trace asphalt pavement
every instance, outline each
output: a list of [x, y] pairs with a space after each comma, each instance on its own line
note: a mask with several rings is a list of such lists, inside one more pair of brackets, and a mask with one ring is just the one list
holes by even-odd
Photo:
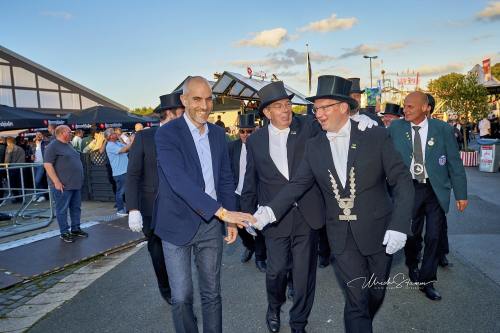
[[[429, 300], [416, 288], [402, 281], [408, 277], [402, 253], [395, 255], [391, 276], [394, 281], [388, 289], [385, 301], [374, 321], [374, 332], [500, 332], [500, 263], [498, 259], [500, 240], [500, 174], [483, 174], [474, 169], [467, 169], [470, 192], [468, 209], [461, 215], [453, 206], [448, 217], [451, 253], [448, 257], [453, 266], [439, 269], [436, 287], [444, 298], [440, 301], [434, 302]], [[28, 332], [174, 332], [169, 305], [165, 303], [158, 293], [153, 271], [146, 247], [134, 254], [34, 325]], [[257, 271], [253, 262], [242, 264], [239, 260], [242, 248], [239, 243], [224, 248], [222, 276], [223, 320], [224, 332], [250, 333], [267, 331], [265, 320], [266, 307], [265, 276]], [[308, 332], [344, 332], [343, 315], [344, 299], [331, 266], [324, 269], [318, 269], [316, 297], [307, 328]], [[291, 303], [287, 302], [282, 309], [282, 332], [289, 332], [288, 313]], [[199, 296], [195, 295], [195, 313], [201, 318]]]

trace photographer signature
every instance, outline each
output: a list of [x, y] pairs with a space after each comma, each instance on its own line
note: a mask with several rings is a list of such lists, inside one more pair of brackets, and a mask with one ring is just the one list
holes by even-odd
[[359, 277], [352, 280], [347, 283], [347, 287], [356, 287], [355, 283], [361, 281], [362, 281], [362, 289], [383, 286], [389, 287], [393, 288], [398, 289], [406, 287], [424, 286], [431, 283], [436, 281], [422, 282], [413, 282], [402, 273], [398, 273], [392, 277], [388, 277], [387, 281], [379, 281], [373, 273], [367, 281], [367, 277]]

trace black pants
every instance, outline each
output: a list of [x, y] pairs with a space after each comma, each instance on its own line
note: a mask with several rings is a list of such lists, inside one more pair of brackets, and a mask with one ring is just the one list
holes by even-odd
[[369, 281], [374, 281], [374, 279], [379, 282], [387, 281], [389, 276], [392, 260], [392, 256], [386, 254], [385, 251], [370, 255], [363, 255], [359, 250], [349, 228], [347, 233], [346, 246], [344, 250], [341, 254], [334, 254], [334, 261], [333, 266], [338, 279], [345, 293], [346, 301], [344, 311], [344, 319], [346, 332], [351, 333], [357, 332], [361, 333], [372, 332], [372, 321], [383, 302], [385, 296], [386, 286], [381, 284], [369, 285]]
[[264, 237], [260, 231], [256, 230], [257, 235], [255, 238], [251, 235], [244, 229], [238, 229], [238, 233], [241, 239], [244, 246], [248, 249], [255, 252], [255, 261], [266, 261], [267, 257], [266, 252], [266, 247]]
[[150, 255], [160, 291], [163, 293], [170, 293], [170, 289], [163, 251], [161, 239], [155, 235], [153, 231], [150, 227], [152, 218], [149, 216], [143, 216], [143, 223], [144, 221], [143, 232], [147, 239], [147, 245]]
[[[445, 214], [444, 218], [443, 225], [441, 232], [440, 240], [439, 241], [438, 260], [442, 258], [449, 253], [449, 245], [448, 234], [447, 219]], [[423, 246], [423, 228], [426, 223], [418, 221], [413, 223], [418, 226], [418, 230], [413, 230], [413, 236], [415, 237], [417, 256], [419, 259]]]
[[[428, 282], [436, 280], [438, 263], [441, 253], [441, 242], [445, 219], [445, 214], [439, 203], [430, 183], [421, 184], [414, 181], [415, 195], [415, 201], [412, 216], [412, 231], [415, 235], [420, 229], [420, 235], [425, 220], [424, 251], [419, 276], [420, 282]], [[418, 245], [418, 237], [410, 236], [407, 240], [405, 247], [406, 265], [411, 268], [418, 267], [418, 257], [421, 246]]]
[[268, 251], [267, 262], [266, 283], [267, 295], [269, 306], [272, 311], [279, 311], [282, 305], [286, 300], [286, 290], [288, 282], [288, 273], [290, 270], [292, 274], [294, 293], [293, 304], [290, 310], [290, 327], [296, 329], [303, 329], [307, 324], [307, 320], [313, 305], [315, 292], [318, 237], [318, 232], [311, 229], [308, 234], [300, 235], [294, 235], [286, 237], [265, 237], [266, 246]]
[[318, 255], [324, 258], [329, 258], [330, 260], [331, 252], [328, 239], [326, 230], [326, 226], [324, 226], [318, 231], [319, 233], [319, 238]]

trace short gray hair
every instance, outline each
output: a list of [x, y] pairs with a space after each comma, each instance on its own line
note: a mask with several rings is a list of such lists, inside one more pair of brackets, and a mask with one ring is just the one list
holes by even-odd
[[114, 128], [108, 128], [104, 131], [104, 135], [106, 139], [110, 136], [115, 133], [114, 130]]

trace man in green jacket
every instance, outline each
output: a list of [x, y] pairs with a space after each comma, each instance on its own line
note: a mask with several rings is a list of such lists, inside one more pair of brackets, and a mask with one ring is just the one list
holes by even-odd
[[418, 282], [421, 290], [430, 300], [440, 300], [441, 296], [434, 288], [433, 283], [437, 278], [437, 269], [440, 252], [440, 242], [441, 232], [445, 222], [445, 214], [449, 211], [450, 195], [452, 187], [455, 195], [457, 209], [461, 212], [467, 207], [467, 183], [464, 167], [459, 155], [457, 143], [453, 134], [453, 128], [444, 122], [426, 117], [429, 107], [428, 97], [423, 92], [413, 92], [406, 97], [404, 104], [404, 119], [393, 121], [389, 129], [395, 148], [401, 155], [405, 164], [409, 168], [412, 175], [415, 191], [415, 200], [412, 221], [412, 231], [418, 230], [423, 226], [419, 225], [425, 221], [424, 253], [420, 270], [418, 266], [418, 248], [414, 237], [409, 237], [405, 246], [406, 264], [409, 269], [409, 277], [414, 282]]

